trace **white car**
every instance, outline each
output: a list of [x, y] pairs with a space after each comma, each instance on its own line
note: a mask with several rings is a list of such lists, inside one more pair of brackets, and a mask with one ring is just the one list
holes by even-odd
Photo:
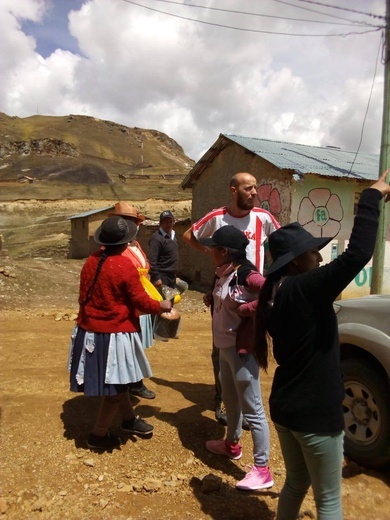
[[345, 396], [343, 404], [345, 423], [345, 455], [358, 463], [373, 468], [382, 467], [390, 462], [390, 295], [373, 295], [364, 297], [335, 301], [334, 306], [337, 316], [340, 340], [342, 369], [344, 374]]

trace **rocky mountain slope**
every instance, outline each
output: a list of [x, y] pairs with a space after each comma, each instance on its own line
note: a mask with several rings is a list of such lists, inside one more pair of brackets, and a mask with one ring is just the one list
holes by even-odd
[[[177, 199], [191, 198], [188, 194], [181, 193], [180, 184], [195, 162], [185, 155], [181, 146], [167, 135], [156, 130], [128, 127], [110, 121], [106, 121], [87, 116], [70, 115], [61, 117], [45, 116], [33, 116], [25, 118], [11, 117], [0, 112], [0, 185], [7, 189], [8, 199], [17, 198], [30, 198], [47, 199], [64, 198], [129, 198], [128, 193], [136, 188], [141, 192], [139, 196], [131, 196], [140, 200], [156, 195], [155, 191], [161, 192], [158, 197], [165, 198], [165, 190], [171, 199], [173, 190]], [[33, 185], [28, 190], [19, 187], [21, 183]], [[55, 187], [56, 183], [64, 186], [59, 193]], [[1, 199], [6, 201], [7, 193], [2, 193]]]

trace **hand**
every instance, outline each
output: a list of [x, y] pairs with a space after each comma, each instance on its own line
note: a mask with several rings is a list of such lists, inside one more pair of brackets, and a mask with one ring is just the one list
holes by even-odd
[[212, 302], [212, 292], [207, 292], [209, 293], [204, 294], [203, 299], [204, 304], [209, 308]]
[[388, 182], [386, 182], [386, 178], [389, 172], [387, 169], [371, 187], [372, 188], [376, 189], [381, 192], [384, 197], [385, 195], [385, 202], [388, 202], [390, 199], [390, 186]]
[[160, 307], [161, 313], [166, 312], [170, 312], [172, 308], [172, 304], [171, 300], [164, 300], [160, 302]]

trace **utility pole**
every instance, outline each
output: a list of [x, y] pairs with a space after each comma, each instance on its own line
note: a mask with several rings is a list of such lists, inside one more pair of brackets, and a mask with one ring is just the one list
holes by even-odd
[[[389, 120], [390, 116], [390, 30], [389, 26], [390, 8], [390, 0], [386, 0], [386, 20], [384, 57], [385, 61], [384, 70], [384, 85], [383, 108], [382, 131], [380, 157], [379, 175], [386, 170], [390, 168], [390, 124]], [[380, 204], [380, 217], [375, 249], [372, 266], [372, 271], [371, 294], [381, 294], [383, 291], [383, 281], [387, 226], [387, 216], [388, 212], [383, 198]]]

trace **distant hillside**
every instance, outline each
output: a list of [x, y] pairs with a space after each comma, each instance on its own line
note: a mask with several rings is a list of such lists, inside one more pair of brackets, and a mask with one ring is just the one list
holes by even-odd
[[195, 162], [185, 155], [181, 146], [166, 134], [155, 130], [128, 127], [112, 122], [86, 116], [70, 115], [62, 117], [44, 116], [33, 116], [25, 118], [11, 117], [0, 112], [0, 200], [31, 199], [90, 199], [143, 200], [149, 198], [172, 200], [191, 199], [191, 193], [180, 188], [180, 183]]

